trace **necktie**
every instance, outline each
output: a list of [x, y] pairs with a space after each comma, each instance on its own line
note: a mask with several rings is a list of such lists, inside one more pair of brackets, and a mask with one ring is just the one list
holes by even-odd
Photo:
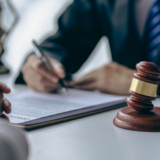
[[160, 2], [159, 0], [155, 0], [153, 5], [150, 11], [146, 24], [146, 29], [144, 37], [145, 37], [145, 43], [147, 55], [147, 60], [152, 62], [154, 57], [157, 55], [157, 48], [160, 43]]

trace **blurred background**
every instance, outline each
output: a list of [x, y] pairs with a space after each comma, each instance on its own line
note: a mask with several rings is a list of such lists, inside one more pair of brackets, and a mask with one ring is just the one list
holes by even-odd
[[[49, 36], [54, 34], [57, 30], [58, 26], [57, 25], [57, 19], [64, 11], [74, 0], [10, 0], [11, 3], [17, 11], [19, 18], [18, 22], [12, 31], [7, 38], [5, 42], [5, 52], [2, 59], [6, 66], [10, 68], [11, 72], [7, 84], [11, 87], [13, 84], [15, 79], [18, 74], [23, 63], [27, 55], [32, 51], [32, 47], [31, 42], [33, 38], [39, 43]], [[93, 52], [85, 64], [81, 67], [80, 71], [73, 77], [78, 78], [84, 74], [111, 61], [110, 49], [109, 46], [108, 41], [106, 37], [102, 37], [102, 38], [95, 48]], [[7, 5], [6, 0], [1, 0], [3, 7], [2, 17], [1, 24], [4, 30], [8, 30], [14, 20], [14, 17]], [[0, 77], [1, 82], [3, 78], [6, 79], [6, 74]]]

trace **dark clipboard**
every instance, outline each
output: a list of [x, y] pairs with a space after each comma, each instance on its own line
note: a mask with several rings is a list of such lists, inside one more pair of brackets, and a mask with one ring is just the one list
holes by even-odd
[[11, 124], [18, 127], [22, 128], [26, 130], [30, 130], [46, 126], [59, 123], [76, 119], [84, 117], [95, 114], [111, 110], [126, 106], [126, 99], [124, 98], [123, 100], [119, 100], [119, 101], [112, 102], [96, 105], [91, 106], [80, 109], [70, 111], [57, 114], [49, 116], [36, 119], [21, 123], [16, 124], [12, 123]]

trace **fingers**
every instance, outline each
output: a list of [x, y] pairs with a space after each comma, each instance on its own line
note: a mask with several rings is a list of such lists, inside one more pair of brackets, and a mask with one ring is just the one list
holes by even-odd
[[0, 91], [1, 89], [0, 96], [0, 114], [2, 114], [4, 110], [6, 113], [10, 113], [11, 111], [11, 105], [9, 101], [5, 98], [4, 97], [3, 93], [10, 93], [10, 90], [4, 83], [0, 82]]
[[44, 77], [50, 81], [54, 83], [57, 83], [59, 78], [56, 74], [56, 73], [49, 71], [47, 68], [38, 57], [36, 57], [32, 59], [31, 60], [28, 65], [27, 67], [31, 70], [27, 70], [29, 71], [32, 70], [37, 73], [43, 77]]
[[28, 74], [24, 76], [25, 81], [27, 81], [28, 86], [36, 91], [41, 92], [50, 92], [54, 90], [57, 90], [59, 87], [60, 86], [56, 83], [51, 82], [47, 79], [40, 75], [36, 73], [32, 70], [28, 73]]
[[5, 97], [3, 100], [3, 109], [8, 115], [11, 111], [11, 104]]
[[59, 62], [53, 59], [50, 59], [50, 61], [54, 69], [55, 74], [60, 78], [63, 78], [61, 79], [65, 78], [65, 71], [63, 65]]
[[96, 90], [96, 85], [97, 87], [96, 83], [97, 84], [95, 76], [94, 71], [92, 72], [88, 74], [87, 74], [78, 80], [70, 83], [69, 85], [75, 88], [85, 90]]
[[11, 92], [10, 88], [7, 87], [7, 85], [1, 82], [0, 83], [0, 90], [4, 93], [10, 93]]
[[37, 91], [44, 92], [50, 92], [58, 89], [59, 88], [59, 84], [58, 83], [60, 78], [64, 78], [65, 76], [65, 72], [62, 65], [58, 62], [56, 60], [50, 59], [51, 63], [53, 66], [53, 71], [49, 70], [42, 62], [37, 56], [33, 55], [31, 56], [30, 56], [25, 64], [22, 69], [23, 76], [26, 83], [33, 89]]
[[91, 90], [89, 91], [94, 90], [96, 90], [96, 83], [97, 82], [93, 81], [89, 83], [84, 83], [80, 85], [75, 85], [74, 88], [78, 89], [87, 90]]
[[90, 83], [96, 80], [95, 74], [96, 76], [95, 71], [92, 72], [85, 75], [81, 78], [78, 80], [70, 82], [70, 85], [73, 86], [78, 85], [82, 85], [88, 83]]
[[73, 81], [69, 83], [68, 82], [68, 87], [72, 87], [76, 88], [84, 86], [86, 86], [95, 82], [95, 80], [93, 79], [84, 79], [80, 81], [79, 80], [77, 81]]

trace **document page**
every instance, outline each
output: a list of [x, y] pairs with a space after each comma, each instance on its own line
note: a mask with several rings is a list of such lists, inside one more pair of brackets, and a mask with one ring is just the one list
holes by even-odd
[[57, 114], [75, 110], [95, 105], [117, 101], [125, 99], [127, 97], [122, 96], [118, 96], [106, 94], [104, 94], [97, 92], [84, 91], [80, 90], [73, 89], [69, 89], [69, 94], [67, 95], [62, 94], [64, 93], [58, 94], [51, 94], [39, 93], [32, 91], [31, 90], [19, 93], [9, 94], [11, 95], [5, 95], [6, 98], [10, 101], [12, 106], [12, 110], [11, 114], [8, 114], [9, 119], [11, 123], [21, 123], [27, 121], [33, 120], [35, 119]]

